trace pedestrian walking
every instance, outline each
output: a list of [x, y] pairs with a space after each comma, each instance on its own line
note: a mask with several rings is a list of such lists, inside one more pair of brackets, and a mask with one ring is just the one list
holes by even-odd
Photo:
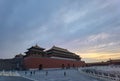
[[66, 72], [64, 72], [64, 76], [66, 76]]
[[35, 71], [33, 71], [34, 76], [35, 75]]
[[30, 76], [32, 76], [32, 70], [30, 73]]
[[46, 77], [48, 75], [48, 71], [46, 71]]
[[27, 74], [26, 70], [25, 72], [25, 76]]

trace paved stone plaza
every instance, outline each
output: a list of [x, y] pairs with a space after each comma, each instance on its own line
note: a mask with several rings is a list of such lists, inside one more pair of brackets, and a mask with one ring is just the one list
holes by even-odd
[[[77, 69], [51, 69], [47, 70], [40, 70], [24, 71], [20, 71], [16, 72], [18, 71], [12, 72], [10, 70], [10, 75], [8, 71], [6, 72], [4, 71], [0, 77], [0, 81], [106, 81], [104, 80], [109, 81], [111, 80], [102, 79], [104, 78], [99, 78], [94, 76], [94, 77], [91, 75], [89, 75]], [[5, 74], [8, 73], [8, 75]]]
[[[31, 79], [37, 81], [105, 81], [97, 78], [92, 77], [82, 73], [75, 69], [72, 70], [72, 69], [68, 70], [50, 70], [36, 71], [34, 74], [33, 72], [31, 76], [31, 71], [27, 71], [27, 73], [23, 72], [19, 72], [21, 76]], [[47, 75], [46, 73], [47, 71]], [[64, 73], [65, 71], [65, 75]]]
[[22, 77], [9, 76], [0, 76], [0, 81], [33, 81]]

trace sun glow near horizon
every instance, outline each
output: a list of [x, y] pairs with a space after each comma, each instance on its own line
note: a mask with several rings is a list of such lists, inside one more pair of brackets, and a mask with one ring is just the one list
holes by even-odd
[[88, 62], [95, 62], [108, 61], [110, 59], [119, 59], [120, 58], [120, 54], [119, 56], [120, 53], [116, 53], [117, 54], [113, 53], [109, 54], [111, 53], [107, 54], [109, 53], [78, 53], [77, 51], [78, 56], [79, 54], [83, 61], [90, 63]]

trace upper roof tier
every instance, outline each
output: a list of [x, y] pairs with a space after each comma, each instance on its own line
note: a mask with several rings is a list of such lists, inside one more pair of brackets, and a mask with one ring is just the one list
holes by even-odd
[[68, 58], [80, 60], [81, 59], [79, 55], [75, 55], [77, 54], [71, 52], [66, 49], [54, 46], [52, 48], [46, 51], [47, 55], [49, 55], [51, 58], [52, 56], [59, 57]]
[[46, 49], [39, 46], [36, 44], [37, 45], [33, 46], [27, 50], [33, 49], [44, 50]]
[[70, 52], [66, 49], [62, 48], [54, 46], [50, 49], [46, 51], [52, 50], [56, 50], [66, 52]]

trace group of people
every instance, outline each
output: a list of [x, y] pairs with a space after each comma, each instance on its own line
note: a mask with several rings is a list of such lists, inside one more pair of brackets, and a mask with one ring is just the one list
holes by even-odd
[[[33, 74], [34, 76], [36, 72], [35, 71], [31, 71], [29, 72], [32, 77]], [[28, 73], [28, 71], [25, 71], [25, 75], [29, 74]]]
[[[36, 73], [35, 69], [34, 71], [25, 71], [25, 75], [30, 74], [30, 76], [37, 74]], [[47, 72], [46, 70], [45, 75], [48, 76], [48, 71]], [[64, 71], [63, 75], [66, 76], [66, 72]]]

